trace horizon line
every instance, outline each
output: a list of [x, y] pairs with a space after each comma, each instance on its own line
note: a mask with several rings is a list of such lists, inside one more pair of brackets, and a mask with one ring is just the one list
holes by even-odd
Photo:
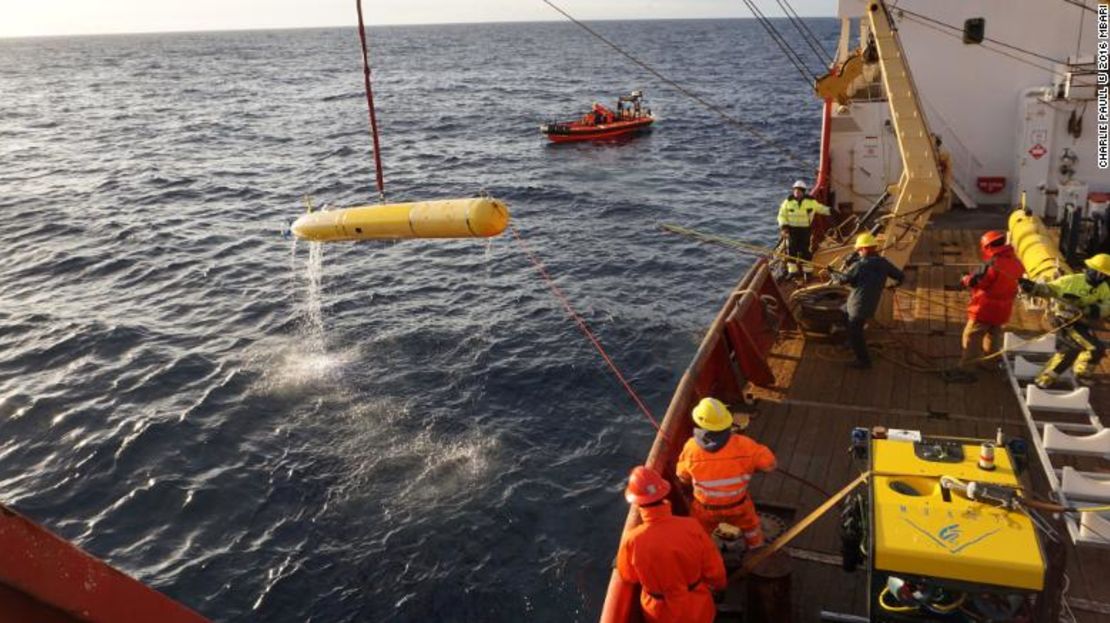
[[[74, 33], [23, 35], [0, 35], [0, 41], [31, 39], [69, 38], [109, 36], [138, 36], [250, 32], [313, 30], [352, 28], [357, 28], [357, 24], [344, 24], [342, 25], [249, 27], [245, 28], [220, 28], [200, 30], [195, 29]], [[512, 24], [522, 24], [573, 23], [566, 19], [546, 19], [440, 22], [436, 23], [422, 22], [402, 22], [383, 24], [368, 25], [366, 30], [395, 27]], [[583, 23], [614, 22], [669, 21], [727, 21], [756, 20], [754, 16], [735, 16], [721, 17], [709, 16], [707, 17], [672, 17], [627, 19], [621, 18], [579, 19]], [[802, 19], [836, 19], [836, 15], [803, 15]], [[788, 19], [784, 16], [769, 19]]]

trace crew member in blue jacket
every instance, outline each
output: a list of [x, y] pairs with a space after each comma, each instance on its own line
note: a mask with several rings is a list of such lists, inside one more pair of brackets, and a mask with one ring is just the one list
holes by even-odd
[[857, 369], [867, 369], [871, 367], [871, 361], [864, 334], [864, 327], [867, 321], [874, 316], [888, 278], [893, 278], [898, 286], [904, 279], [904, 274], [887, 259], [877, 253], [877, 241], [871, 233], [865, 232], [858, 236], [855, 245], [858, 256], [844, 273], [833, 273], [832, 281], [852, 286], [852, 290], [847, 301], [847, 331], [849, 343], [855, 355], [855, 360], [847, 365]]

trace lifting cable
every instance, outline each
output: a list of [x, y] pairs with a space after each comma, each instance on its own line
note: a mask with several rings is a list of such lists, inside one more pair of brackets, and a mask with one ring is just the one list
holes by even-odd
[[812, 87], [817, 77], [808, 67], [797, 51], [788, 44], [785, 38], [758, 7], [753, 0], [742, 0], [769, 36], [783, 52], [803, 77], [803, 82]]
[[731, 115], [719, 106], [710, 102], [671, 79], [611, 41], [558, 6], [551, 0], [540, 0], [575, 24], [620, 54], [639, 66], [676, 91], [715, 113], [728, 123], [750, 134], [766, 145], [774, 148], [790, 160], [803, 167], [811, 167], [812, 163], [803, 159], [792, 152], [782, 144], [772, 139], [749, 124]]
[[817, 57], [819, 62], [827, 69], [833, 67], [833, 58], [825, 50], [821, 45], [819, 39], [797, 13], [788, 0], [775, 0], [779, 5], [807, 44]]
[[371, 71], [368, 56], [368, 49], [364, 24], [361, 0], [356, 0], [356, 5], [363, 63], [364, 82], [373, 142], [373, 153], [375, 162], [376, 178], [376, 183], [380, 199], [384, 202], [385, 198], [384, 187], [383, 169], [380, 154], [379, 136], [373, 99], [371, 81]]

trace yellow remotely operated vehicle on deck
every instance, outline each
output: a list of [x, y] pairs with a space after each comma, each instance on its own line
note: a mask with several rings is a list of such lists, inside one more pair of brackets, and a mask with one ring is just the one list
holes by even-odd
[[869, 485], [848, 498], [842, 518], [844, 566], [849, 571], [866, 560], [869, 620], [876, 622], [917, 621], [1041, 621], [1049, 606], [1042, 598], [1047, 566], [1043, 538], [1057, 538], [1051, 526], [1022, 498], [1019, 477], [1025, 460], [1014, 458], [1008, 449], [990, 441], [925, 437], [918, 431], [856, 429], [854, 433], [856, 457], [870, 466]]

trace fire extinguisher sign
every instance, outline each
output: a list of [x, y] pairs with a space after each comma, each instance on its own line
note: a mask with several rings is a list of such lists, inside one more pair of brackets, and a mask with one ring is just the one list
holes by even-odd
[[1100, 1], [1098, 5], [1097, 32], [1097, 159], [1098, 168], [1104, 170], [1110, 168], [1110, 5]]

